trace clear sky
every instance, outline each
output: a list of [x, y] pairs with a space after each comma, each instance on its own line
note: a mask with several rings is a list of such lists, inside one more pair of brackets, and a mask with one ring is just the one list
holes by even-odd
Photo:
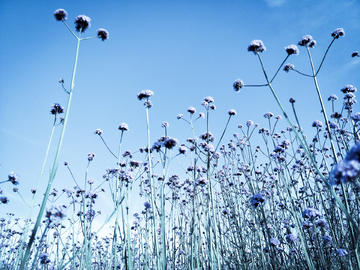
[[[53, 13], [58, 7], [68, 11], [68, 25], [73, 28], [74, 17], [83, 14], [91, 18], [91, 26], [83, 36], [94, 36], [98, 28], [106, 28], [110, 34], [109, 40], [102, 42], [98, 38], [81, 42], [74, 94], [57, 174], [53, 186], [59, 189], [72, 188], [74, 184], [67, 170], [62, 164], [67, 161], [79, 181], [83, 182], [88, 152], [94, 152], [96, 156], [89, 169], [89, 177], [100, 183], [106, 168], [116, 166], [116, 161], [104, 147], [99, 137], [93, 134], [96, 129], [102, 129], [104, 138], [113, 150], [117, 151], [119, 136], [118, 125], [123, 122], [127, 123], [130, 129], [124, 136], [123, 151], [128, 149], [134, 152], [146, 145], [146, 127], [145, 108], [135, 95], [142, 90], [149, 89], [156, 93], [152, 98], [154, 105], [150, 110], [151, 138], [152, 143], [163, 135], [162, 122], [169, 121], [169, 135], [178, 139], [182, 144], [192, 133], [186, 122], [175, 119], [178, 113], [182, 113], [187, 117], [186, 109], [192, 105], [200, 112], [205, 110], [200, 105], [205, 96], [213, 96], [217, 108], [210, 117], [210, 131], [219, 139], [228, 117], [227, 110], [235, 109], [238, 113], [231, 121], [225, 137], [224, 144], [238, 131], [237, 124], [244, 124], [250, 119], [262, 126], [268, 125], [263, 116], [269, 110], [276, 115], [281, 114], [268, 88], [244, 88], [237, 94], [232, 87], [234, 80], [240, 78], [247, 84], [261, 84], [265, 82], [257, 57], [247, 51], [247, 47], [252, 40], [259, 39], [263, 41], [267, 49], [262, 55], [267, 72], [272, 75], [286, 56], [284, 47], [298, 42], [303, 35], [312, 35], [318, 45], [311, 50], [316, 67], [332, 39], [330, 33], [337, 28], [342, 27], [347, 34], [334, 42], [317, 80], [325, 100], [331, 93], [341, 97], [340, 89], [348, 83], [360, 88], [360, 58], [351, 58], [351, 52], [360, 51], [360, 0], [293, 1], [289, 0], [219, 1], [159, 1], [47, 1], [2, 0], [0, 4], [0, 30], [2, 34], [0, 41], [0, 181], [6, 180], [11, 170], [20, 175], [19, 190], [25, 199], [31, 201], [30, 188], [36, 186], [54, 119], [49, 113], [52, 103], [59, 103], [66, 107], [67, 96], [58, 82], [59, 78], [65, 79], [65, 87], [69, 88], [75, 53], [76, 40], [62, 23], [55, 20]], [[284, 106], [291, 116], [289, 100], [290, 96], [296, 100], [299, 116], [310, 138], [316, 133], [310, 126], [315, 119], [323, 121], [312, 78], [302, 77], [294, 72], [287, 73], [281, 71], [273, 84]], [[1, 184], [4, 195], [10, 198], [10, 204], [0, 206], [0, 216], [7, 212], [28, 213], [18, 194], [13, 193], [11, 183]], [[305, 48], [300, 48], [300, 54], [289, 58], [288, 63], [294, 64], [297, 69], [306, 73], [311, 71]], [[42, 193], [45, 188], [60, 131], [58, 126], [42, 182]], [[196, 136], [205, 132], [205, 119], [199, 119], [196, 126]], [[133, 159], [142, 160], [144, 156], [136, 153]], [[102, 196], [102, 204], [108, 205], [109, 200]], [[134, 193], [134, 207], [140, 206]], [[287, 127], [286, 122], [282, 120], [282, 127]], [[357, 103], [354, 111], [360, 111]], [[185, 156], [184, 163], [189, 164]]]

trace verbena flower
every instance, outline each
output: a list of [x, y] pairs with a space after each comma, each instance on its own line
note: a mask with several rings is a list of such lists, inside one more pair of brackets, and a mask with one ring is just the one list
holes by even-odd
[[288, 55], [292, 55], [293, 54], [297, 55], [299, 54], [299, 50], [296, 45], [292, 44], [293, 45], [290, 45], [286, 47], [285, 48], [285, 49], [288, 54]]
[[320, 212], [317, 209], [313, 208], [308, 208], [304, 210], [302, 214], [303, 218], [310, 218], [308, 219], [312, 220], [316, 218], [321, 216]]
[[288, 234], [285, 238], [288, 243], [292, 243], [296, 241], [298, 239], [296, 235], [292, 234]]
[[194, 114], [196, 111], [196, 109], [194, 107], [190, 106], [187, 110], [190, 114]]
[[144, 103], [144, 105], [146, 108], [150, 108], [154, 105], [153, 104], [150, 100], [146, 100]]
[[168, 138], [164, 141], [164, 145], [166, 148], [171, 149], [177, 145], [178, 144], [178, 140], [174, 138], [170, 137]]
[[331, 101], [338, 100], [338, 97], [334, 94], [330, 95], [330, 97], [328, 99], [328, 101]]
[[357, 91], [357, 88], [352, 85], [347, 85], [343, 87], [340, 91], [344, 93], [344, 94], [349, 93], [351, 93], [349, 92], [353, 93]]
[[94, 159], [95, 155], [92, 151], [91, 153], [88, 154], [88, 161], [92, 161]]
[[351, 116], [352, 120], [354, 120], [355, 124], [356, 123], [360, 121], [360, 113], [358, 112], [359, 113], [355, 113], [355, 114]]
[[122, 173], [121, 177], [123, 181], [130, 182], [133, 180], [134, 176], [133, 172], [129, 171]]
[[87, 28], [88, 28], [92, 25], [90, 23], [91, 19], [88, 17], [84, 15], [80, 15], [75, 18], [75, 27], [78, 32], [85, 32]]
[[66, 11], [63, 9], [57, 9], [54, 13], [55, 19], [58, 21], [63, 21], [67, 20], [67, 15], [68, 15]]
[[266, 48], [261, 40], [253, 40], [248, 47], [248, 51], [250, 52], [250, 51], [254, 52], [255, 55], [256, 53], [266, 51]]
[[315, 127], [319, 128], [323, 127], [323, 125], [321, 121], [320, 120], [316, 120], [312, 123], [312, 127]]
[[103, 132], [101, 129], [96, 129], [95, 134], [100, 136]]
[[164, 121], [161, 126], [162, 127], [164, 128], [169, 127], [169, 123], [165, 121]]
[[187, 148], [186, 147], [182, 145], [182, 146], [179, 147], [179, 154], [186, 154], [187, 150]]
[[294, 69], [296, 67], [294, 65], [289, 63], [290, 64], [286, 64], [284, 67], [284, 71], [289, 72], [289, 71]]
[[272, 112], [268, 112], [264, 114], [264, 118], [269, 119], [272, 117], [273, 117], [274, 114]]
[[177, 119], [181, 119], [183, 116], [183, 114], [178, 114], [177, 117]]
[[4, 204], [6, 204], [10, 201], [9, 200], [5, 195], [4, 197], [0, 197], [0, 202]]
[[348, 254], [348, 252], [344, 249], [337, 249], [336, 254], [340, 257], [342, 257]]
[[270, 238], [270, 245], [272, 246], [276, 246], [280, 245], [280, 241], [278, 239], [274, 238]]
[[228, 111], [228, 114], [231, 116], [235, 116], [236, 115], [236, 111], [233, 109], [232, 109]]
[[107, 40], [108, 38], [109, 40], [109, 35], [108, 31], [102, 28], [101, 28], [97, 30], [97, 34], [98, 38], [99, 38], [103, 41]]
[[266, 200], [265, 199], [261, 194], [256, 194], [252, 196], [250, 200], [251, 205], [255, 208], [261, 203], [262, 203]]
[[356, 51], [352, 53], [351, 57], [359, 57], [359, 53], [360, 52]]
[[66, 212], [65, 214], [66, 208], [64, 205], [52, 205], [51, 208], [46, 210], [46, 218], [47, 218], [51, 221], [58, 221], [64, 219], [66, 216]]
[[341, 36], [345, 36], [345, 33], [343, 29], [342, 28], [338, 28], [332, 32], [331, 35], [333, 37], [336, 39], [337, 39]]
[[327, 220], [321, 219], [320, 219], [315, 222], [315, 223], [317, 227], [328, 227], [328, 225], [326, 221]]
[[323, 241], [326, 243], [331, 243], [332, 241], [332, 237], [328, 235], [326, 235], [322, 237]]
[[11, 172], [10, 173], [8, 176], [8, 181], [9, 181], [14, 185], [18, 185], [19, 183], [19, 177], [20, 179], [19, 175], [15, 174], [17, 173]]
[[199, 115], [200, 118], [205, 118], [205, 114], [202, 112], [200, 112]]
[[238, 92], [239, 90], [240, 92], [240, 89], [244, 87], [244, 84], [242, 80], [241, 79], [237, 79], [233, 84], [233, 86], [234, 90]]
[[118, 129], [122, 131], [128, 131], [129, 129], [128, 125], [125, 123], [121, 123]]
[[144, 99], [148, 99], [150, 97], [154, 95], [154, 92], [150, 90], [143, 90], [139, 93], [138, 94], [138, 99], [140, 100]]
[[151, 208], [151, 206], [150, 202], [145, 202], [144, 205], [145, 209], [147, 209]]
[[55, 115], [64, 113], [64, 108], [57, 103], [56, 103], [52, 105], [50, 112], [53, 115]]
[[306, 35], [302, 37], [302, 38], [298, 43], [299, 46], [308, 46], [308, 45], [313, 39], [311, 35]]
[[49, 259], [50, 255], [47, 253], [46, 252], [42, 253], [39, 257], [40, 261], [40, 264], [47, 264], [51, 262], [50, 257]]
[[204, 98], [204, 101], [208, 102], [206, 103], [210, 103], [214, 102], [214, 99], [212, 97], [208, 96]]

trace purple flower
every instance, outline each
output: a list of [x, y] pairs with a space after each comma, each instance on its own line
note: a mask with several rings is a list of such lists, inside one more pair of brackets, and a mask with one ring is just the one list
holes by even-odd
[[294, 255], [298, 253], [296, 249], [297, 248], [293, 248], [289, 250], [289, 255]]
[[304, 229], [308, 229], [312, 227], [313, 225], [314, 224], [309, 221], [305, 221], [301, 223], [302, 228]]
[[18, 185], [19, 183], [19, 177], [16, 173], [12, 172], [10, 172], [10, 174], [8, 176], [8, 181], [9, 181], [14, 185]]
[[66, 212], [66, 207], [63, 205], [52, 205], [51, 208], [46, 210], [46, 214], [45, 217], [49, 219], [51, 222], [54, 221], [58, 221], [63, 219], [66, 217], [65, 210]]
[[[335, 166], [330, 175], [331, 179], [331, 184], [333, 185], [337, 185], [341, 183], [346, 183], [348, 182], [355, 183], [357, 177], [359, 176], [360, 172], [360, 162], [356, 160], [348, 160], [344, 159], [346, 160], [341, 161]], [[358, 153], [354, 153], [354, 156], [359, 156], [359, 151]], [[352, 152], [352, 149], [351, 149], [347, 156]]]
[[103, 132], [101, 129], [96, 129], [95, 134], [100, 136]]
[[144, 105], [146, 108], [150, 108], [154, 105], [153, 104], [150, 100], [146, 100], [144, 103]]
[[56, 103], [52, 105], [50, 112], [52, 115], [56, 115], [59, 114], [64, 113], [64, 108], [62, 107], [57, 103]]
[[342, 257], [348, 254], [348, 252], [344, 249], [337, 249], [336, 254], [340, 257]]
[[194, 107], [190, 106], [187, 110], [190, 114], [194, 114], [196, 111], [196, 109]]
[[286, 47], [285, 48], [285, 49], [288, 54], [288, 55], [292, 55], [293, 54], [297, 55], [299, 54], [299, 50], [296, 45], [292, 45], [294, 44], [290, 45]]
[[123, 181], [130, 182], [133, 180], [134, 176], [133, 172], [129, 171], [122, 173], [121, 177]]
[[351, 116], [352, 120], [354, 120], [355, 124], [356, 123], [360, 121], [360, 113], [358, 112], [359, 113], [355, 113], [355, 114]]
[[254, 121], [248, 120], [246, 124], [248, 128], [249, 127], [251, 126], [255, 123], [252, 122]]
[[266, 200], [265, 199], [261, 194], [256, 194], [252, 196], [250, 200], [251, 205], [255, 208], [261, 203], [262, 203]]
[[143, 90], [139, 93], [138, 94], [138, 99], [140, 100], [144, 99], [148, 99], [150, 96], [154, 95], [154, 92], [150, 90]]
[[55, 19], [58, 21], [63, 21], [67, 20], [67, 15], [68, 15], [66, 11], [63, 9], [57, 9], [54, 13]]
[[97, 30], [97, 34], [98, 38], [99, 38], [103, 41], [107, 40], [108, 38], [109, 40], [109, 35], [108, 31], [102, 28], [101, 28]]
[[237, 79], [233, 84], [233, 87], [235, 91], [239, 92], [241, 88], [245, 87], [244, 86], [244, 84], [242, 80], [241, 79]]
[[356, 51], [352, 53], [351, 57], [359, 57], [359, 53], [360, 52]]
[[328, 99], [328, 101], [331, 101], [338, 100], [338, 97], [334, 94], [330, 95], [330, 97]]
[[169, 125], [168, 122], [164, 121], [161, 126], [161, 127], [165, 128], [170, 126]]
[[130, 160], [130, 166], [136, 168], [141, 167], [139, 166], [143, 163], [142, 162], [134, 160]]
[[321, 121], [317, 120], [316, 120], [312, 123], [312, 127], [314, 127], [321, 128], [323, 125]]
[[92, 152], [88, 154], [88, 161], [92, 161], [95, 156], [96, 155]]
[[40, 261], [40, 264], [47, 264], [51, 262], [50, 258], [48, 257], [51, 256], [47, 253], [46, 252], [42, 253], [39, 257]]
[[324, 235], [326, 236], [322, 236], [324, 237], [322, 238], [325, 243], [329, 243], [332, 242], [332, 237], [328, 235]]
[[87, 28], [88, 28], [92, 25], [90, 23], [91, 19], [88, 17], [84, 15], [80, 15], [75, 18], [75, 27], [78, 32], [85, 32]]
[[294, 69], [295, 66], [292, 64], [286, 64], [284, 67], [284, 71], [289, 72], [289, 71]]
[[344, 94], [352, 92], [351, 93], [358, 91], [357, 90], [357, 88], [352, 85], [347, 85], [343, 87], [340, 91], [344, 93]]
[[250, 52], [251, 51], [255, 53], [253, 54], [259, 53], [257, 52], [262, 52], [266, 50], [266, 48], [261, 40], [253, 40], [248, 47], [248, 51]]
[[285, 238], [288, 243], [291, 243], [296, 241], [297, 240], [297, 236], [293, 234], [288, 234]]
[[199, 113], [199, 118], [205, 118], [205, 114], [202, 112]]
[[312, 208], [308, 208], [304, 210], [302, 214], [303, 218], [309, 218], [311, 220], [316, 219], [314, 218], [319, 217], [321, 216], [320, 212], [316, 209]]
[[8, 198], [4, 196], [5, 197], [0, 197], [0, 201], [1, 203], [6, 204], [10, 201], [9, 200]]
[[268, 112], [264, 114], [264, 118], [269, 119], [272, 117], [273, 117], [274, 114], [270, 112]]
[[236, 115], [236, 111], [233, 109], [232, 109], [228, 111], [228, 114], [231, 116], [235, 116]]
[[272, 246], [276, 246], [280, 245], [280, 241], [279, 240], [275, 238], [271, 238], [270, 241], [270, 245]]
[[213, 104], [212, 104], [208, 107], [212, 110], [215, 110], [216, 108], [217, 107]]
[[298, 45], [301, 46], [307, 46], [313, 39], [311, 35], [307, 35], [303, 37], [302, 38], [299, 42]]
[[183, 116], [183, 114], [178, 114], [177, 117], [177, 119], [181, 119]]
[[164, 145], [167, 149], [171, 149], [177, 145], [178, 144], [178, 140], [174, 138], [170, 137], [168, 138], [164, 141]]
[[147, 209], [151, 208], [151, 206], [150, 202], [145, 202], [144, 205], [145, 209]]
[[331, 35], [333, 37], [336, 39], [337, 39], [341, 36], [345, 36], [345, 33], [343, 29], [342, 28], [338, 28], [332, 32]]
[[317, 227], [328, 227], [328, 225], [326, 221], [327, 220], [321, 219], [320, 219], [315, 222], [315, 223]]
[[197, 185], [204, 186], [208, 183], [208, 180], [206, 178], [202, 177], [201, 177], [197, 179], [196, 182]]
[[187, 150], [187, 148], [186, 147], [182, 145], [182, 146], [179, 147], [179, 154], [186, 154]]
[[204, 101], [208, 103], [210, 103], [214, 102], [214, 99], [212, 97], [208, 96], [204, 98]]
[[128, 125], [125, 123], [121, 123], [118, 129], [122, 131], [128, 131], [129, 129]]

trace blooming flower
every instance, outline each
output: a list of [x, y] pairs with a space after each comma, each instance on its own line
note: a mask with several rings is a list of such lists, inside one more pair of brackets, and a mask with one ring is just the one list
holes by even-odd
[[187, 110], [190, 114], [194, 114], [196, 111], [196, 109], [194, 107], [190, 106]]
[[236, 111], [233, 109], [232, 109], [228, 111], [228, 114], [231, 116], [235, 116], [236, 115]]
[[9, 200], [8, 198], [4, 196], [5, 197], [0, 197], [0, 201], [1, 203], [6, 204], [10, 201]]
[[174, 138], [171, 137], [167, 138], [164, 142], [164, 146], [169, 149], [171, 149], [178, 144], [178, 140]]
[[356, 123], [360, 121], [360, 113], [358, 112], [359, 113], [355, 113], [355, 114], [351, 116], [352, 120], [354, 120], [355, 124]]
[[46, 218], [47, 218], [51, 221], [56, 221], [64, 219], [66, 216], [65, 212], [66, 208], [64, 205], [52, 205], [51, 208], [46, 210]]
[[183, 114], [178, 114], [177, 117], [177, 119], [181, 119], [183, 116]]
[[342, 257], [348, 254], [348, 252], [344, 249], [337, 249], [336, 254], [340, 257]]
[[133, 172], [129, 171], [122, 173], [121, 177], [122, 179], [123, 180], [127, 182], [131, 182], [133, 180], [134, 176]]
[[66, 11], [63, 9], [57, 9], [54, 13], [55, 19], [58, 21], [63, 21], [67, 20], [67, 15], [68, 15]]
[[108, 31], [102, 28], [101, 28], [97, 30], [97, 34], [98, 38], [99, 38], [103, 41], [107, 40], [108, 38], [109, 40], [109, 35]]
[[12, 172], [10, 172], [10, 174], [8, 176], [8, 181], [9, 181], [14, 185], [18, 185], [19, 183], [19, 177], [16, 173]]
[[91, 19], [88, 17], [84, 15], [80, 15], [75, 18], [75, 27], [78, 32], [85, 32], [87, 28], [88, 28], [92, 25], [90, 23]]
[[122, 131], [128, 131], [129, 129], [128, 125], [125, 123], [121, 123], [118, 129]]
[[340, 91], [344, 93], [344, 94], [352, 92], [351, 93], [358, 91], [357, 90], [357, 88], [352, 85], [347, 85], [343, 87]]
[[205, 118], [205, 114], [202, 112], [200, 112], [199, 115], [200, 118]]
[[288, 234], [285, 238], [288, 243], [291, 243], [296, 241], [297, 240], [297, 236], [293, 234]]
[[138, 94], [138, 99], [140, 100], [144, 99], [148, 99], [150, 96], [154, 95], [154, 92], [150, 90], [143, 90], [139, 93]]
[[333, 37], [336, 39], [337, 39], [341, 36], [345, 36], [345, 33], [343, 29], [342, 28], [338, 28], [332, 32], [331, 35]]
[[92, 161], [95, 156], [96, 155], [92, 152], [88, 154], [88, 161]]
[[316, 219], [314, 218], [319, 217], [321, 216], [320, 212], [316, 209], [312, 208], [308, 208], [304, 210], [302, 214], [303, 218], [309, 218], [311, 220]]
[[250, 200], [251, 205], [255, 208], [261, 203], [262, 203], [266, 200], [265, 199], [261, 194], [256, 194], [252, 196]]
[[246, 122], [247, 127], [249, 127], [254, 124], [253, 121], [249, 120]]
[[210, 103], [214, 102], [214, 99], [210, 96], [208, 96], [204, 98], [204, 101], [208, 103]]
[[332, 237], [328, 235], [326, 235], [322, 237], [322, 238], [325, 243], [329, 243], [332, 242]]
[[285, 49], [288, 54], [288, 55], [292, 55], [293, 54], [297, 55], [299, 54], [299, 50], [296, 45], [292, 45], [294, 44], [290, 45], [286, 47], [285, 48]]
[[323, 125], [321, 121], [317, 120], [315, 120], [312, 125], [312, 127], [314, 127], [321, 128]]
[[276, 246], [280, 245], [280, 241], [278, 239], [274, 238], [270, 238], [270, 245], [272, 246]]
[[360, 52], [356, 51], [352, 53], [351, 57], [357, 57], [355, 56], [359, 57], [359, 53]]
[[268, 112], [264, 114], [264, 118], [271, 119], [269, 118], [273, 117], [274, 114], [272, 112]]
[[302, 38], [299, 42], [298, 45], [301, 46], [307, 46], [313, 39], [311, 35], [307, 35], [303, 37]]
[[103, 132], [101, 129], [96, 129], [95, 134], [100, 136]]
[[57, 103], [56, 103], [52, 105], [50, 112], [53, 116], [54, 115], [60, 114], [64, 112], [64, 108], [62, 107]]
[[266, 50], [266, 48], [261, 40], [253, 40], [248, 47], [248, 51], [250, 52], [251, 51], [255, 53], [253, 54], [259, 53], [257, 52], [262, 52]]
[[328, 99], [328, 101], [331, 101], [338, 100], [338, 97], [334, 94], [330, 95], [330, 97]]
[[237, 79], [233, 84], [233, 87], [235, 91], [239, 92], [241, 88], [245, 87], [244, 86], [244, 84], [242, 80], [241, 79]]
[[179, 147], [179, 153], [182, 154], [186, 154], [187, 150], [187, 148], [186, 147], [182, 145], [182, 146]]
[[161, 127], [165, 128], [170, 126], [169, 125], [168, 122], [164, 121], [161, 126]]
[[145, 209], [147, 209], [151, 208], [151, 204], [149, 202], [145, 202], [144, 205]]
[[284, 71], [289, 72], [289, 71], [294, 69], [295, 66], [292, 64], [286, 64], [284, 67]]
[[47, 264], [51, 262], [51, 260], [49, 258], [50, 255], [47, 253], [46, 252], [42, 253], [39, 257], [41, 265], [42, 264]]

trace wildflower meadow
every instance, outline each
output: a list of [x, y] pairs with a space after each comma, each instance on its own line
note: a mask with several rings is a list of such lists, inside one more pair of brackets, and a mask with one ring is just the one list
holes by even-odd
[[[308, 0], [295, 12], [287, 8], [288, 1], [268, 1], [251, 3], [243, 9], [253, 11], [238, 23], [236, 17], [241, 15], [234, 2], [214, 3], [167, 3], [121, 4], [110, 3], [106, 8], [87, 1], [83, 6], [64, 1], [60, 8], [49, 2], [40, 11], [48, 17], [26, 22], [31, 34], [14, 38], [21, 45], [2, 45], [14, 53], [19, 47], [32, 53], [20, 52], [16, 69], [9, 53], [1, 54], [11, 71], [18, 69], [17, 77], [5, 76], [1, 86], [1, 101], [9, 101], [1, 112], [4, 123], [2, 130], [0, 196], [0, 269], [198, 269], [360, 269], [360, 110], [356, 99], [360, 67], [359, 20], [356, 15], [360, 8], [357, 2], [320, 1], [314, 8]], [[278, 25], [290, 14], [299, 22], [286, 34], [286, 25]], [[124, 21], [134, 16], [131, 31], [114, 23], [117, 19]], [[9, 2], [2, 7], [22, 12], [26, 9]], [[235, 25], [239, 35], [225, 31], [225, 25]], [[19, 85], [26, 85], [25, 98], [17, 94]], [[310, 11], [305, 20], [300, 16], [302, 9]], [[132, 32], [135, 41], [120, 35]], [[32, 44], [37, 36], [41, 35], [38, 47]], [[265, 15], [260, 23], [253, 21], [259, 15]], [[202, 66], [208, 68], [209, 74], [199, 71]], [[35, 85], [31, 77], [34, 73], [38, 81]], [[266, 23], [276, 28], [274, 34]], [[185, 82], [190, 89], [181, 90]]]

